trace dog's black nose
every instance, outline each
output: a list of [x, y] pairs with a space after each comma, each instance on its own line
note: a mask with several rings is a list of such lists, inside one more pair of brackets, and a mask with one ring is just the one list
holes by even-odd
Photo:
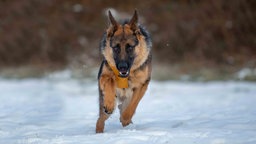
[[118, 67], [117, 67], [119, 71], [127, 71], [128, 69], [128, 64], [124, 61], [122, 61], [118, 63]]

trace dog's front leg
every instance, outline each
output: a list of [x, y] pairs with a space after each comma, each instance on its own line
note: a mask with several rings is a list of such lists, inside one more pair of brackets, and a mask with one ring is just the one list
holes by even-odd
[[123, 126], [125, 126], [129, 125], [132, 121], [131, 122], [132, 116], [133, 116], [135, 112], [139, 102], [145, 93], [145, 92], [147, 89], [149, 82], [150, 81], [146, 81], [145, 84], [144, 84], [140, 87], [134, 89], [133, 95], [131, 100], [129, 104], [125, 110], [123, 112], [120, 118], [120, 120]]
[[110, 114], [112, 114], [113, 111], [115, 107], [115, 84], [114, 79], [108, 76], [101, 76], [99, 80], [99, 86], [100, 96], [99, 100], [100, 108], [99, 117], [97, 121], [96, 128], [96, 133], [102, 133], [104, 130], [105, 120], [107, 120]]

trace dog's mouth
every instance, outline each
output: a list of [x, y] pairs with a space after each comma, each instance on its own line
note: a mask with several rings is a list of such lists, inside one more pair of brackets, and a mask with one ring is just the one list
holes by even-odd
[[126, 76], [127, 78], [129, 74], [129, 70], [121, 69], [119, 71], [119, 76], [125, 78]]

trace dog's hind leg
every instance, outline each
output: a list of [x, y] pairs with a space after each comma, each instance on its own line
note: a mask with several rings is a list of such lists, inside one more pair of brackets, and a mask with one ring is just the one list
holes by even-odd
[[99, 117], [96, 124], [96, 133], [102, 133], [104, 130], [105, 121], [107, 120], [110, 114], [112, 114], [113, 111], [115, 107], [115, 89], [115, 85], [114, 80], [108, 77], [102, 76], [99, 81], [99, 94], [100, 92], [99, 99]]
[[110, 115], [107, 114], [102, 111], [104, 110], [100, 111], [100, 115], [97, 121], [96, 126], [96, 133], [103, 133], [105, 125], [105, 121], [109, 118]]
[[96, 133], [103, 133], [105, 124], [105, 122], [108, 118], [109, 116], [106, 112], [105, 114], [104, 103], [104, 96], [101, 90], [99, 88], [99, 117], [96, 124]]
[[105, 120], [107, 120], [109, 116], [109, 115], [105, 113], [102, 111], [101, 110], [100, 115], [97, 121], [96, 126], [96, 133], [103, 133], [105, 124]]

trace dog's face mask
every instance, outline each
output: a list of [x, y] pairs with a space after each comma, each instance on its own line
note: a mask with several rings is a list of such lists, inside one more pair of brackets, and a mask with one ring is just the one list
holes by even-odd
[[130, 70], [134, 60], [135, 54], [135, 48], [138, 44], [139, 42], [137, 38], [136, 33], [138, 31], [137, 22], [138, 18], [136, 10], [134, 14], [134, 15], [130, 21], [121, 25], [116, 22], [111, 13], [110, 11], [109, 13], [109, 17], [112, 27], [111, 31], [107, 34], [110, 39], [110, 46], [112, 50], [114, 60], [117, 68], [121, 77], [125, 77], [129, 76]]

